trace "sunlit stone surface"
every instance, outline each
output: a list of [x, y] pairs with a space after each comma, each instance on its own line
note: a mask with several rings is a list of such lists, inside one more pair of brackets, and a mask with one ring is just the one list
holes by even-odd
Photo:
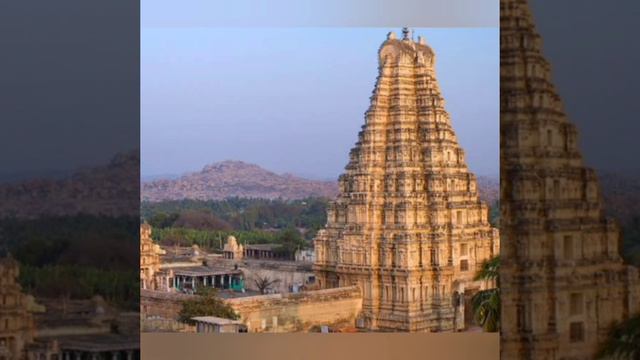
[[[363, 296], [362, 314], [358, 321], [358, 326], [374, 330], [399, 331], [449, 331], [465, 328], [465, 306], [474, 292], [491, 284], [472, 281], [481, 262], [499, 252], [499, 232], [488, 224], [488, 206], [479, 201], [476, 178], [467, 168], [463, 149], [459, 146], [435, 76], [435, 54], [422, 37], [414, 41], [406, 30], [401, 40], [391, 32], [379, 50], [379, 75], [358, 141], [350, 153], [350, 160], [339, 180], [341, 194], [329, 205], [327, 226], [315, 238], [316, 261], [314, 267], [320, 286], [324, 288], [359, 285]], [[488, 122], [498, 119], [481, 119]]]

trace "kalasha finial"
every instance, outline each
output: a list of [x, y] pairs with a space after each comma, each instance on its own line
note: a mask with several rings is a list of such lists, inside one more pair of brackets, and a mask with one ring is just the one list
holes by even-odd
[[410, 31], [408, 27], [404, 27], [402, 28], [403, 40], [408, 40], [409, 38]]

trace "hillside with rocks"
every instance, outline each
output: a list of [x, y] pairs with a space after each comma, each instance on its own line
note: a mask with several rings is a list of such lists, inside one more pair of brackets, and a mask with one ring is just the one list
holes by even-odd
[[157, 202], [161, 201], [186, 199], [201, 200], [219, 200], [232, 197], [250, 198], [283, 199], [299, 199], [309, 197], [333, 197], [337, 194], [338, 188], [336, 182], [310, 180], [287, 174], [280, 175], [262, 168], [260, 166], [239, 161], [224, 161], [205, 166], [201, 171], [187, 174], [177, 179], [163, 179], [142, 183], [142, 197], [143, 201]]
[[[310, 197], [321, 197], [332, 198], [336, 196], [338, 192], [337, 181], [328, 181], [310, 180], [288, 174], [276, 174], [257, 165], [238, 161], [224, 161], [205, 166], [201, 171], [186, 174], [176, 179], [158, 179], [142, 183], [142, 200], [152, 202], [187, 199], [198, 200], [219, 200], [235, 197], [245, 198], [286, 199], [300, 199]], [[479, 176], [478, 181], [482, 199], [492, 205], [496, 201], [499, 195], [499, 183], [497, 179]]]
[[487, 203], [487, 205], [493, 206], [499, 199], [500, 195], [500, 183], [498, 177], [481, 176], [477, 176], [477, 183], [479, 194], [481, 200]]
[[137, 152], [119, 153], [106, 165], [77, 169], [67, 176], [38, 177], [0, 184], [0, 217], [33, 218], [44, 216], [74, 216], [78, 214], [115, 217], [122, 216], [138, 216], [139, 206], [137, 202], [139, 195], [138, 181], [140, 174], [140, 164]]

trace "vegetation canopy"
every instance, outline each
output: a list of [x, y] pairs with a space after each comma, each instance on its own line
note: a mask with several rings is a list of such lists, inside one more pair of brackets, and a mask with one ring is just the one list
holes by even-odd
[[501, 308], [499, 282], [499, 277], [500, 257], [496, 256], [484, 262], [475, 277], [475, 281], [495, 281], [497, 287], [480, 291], [473, 296], [472, 303], [475, 322], [488, 332], [495, 332], [499, 331], [500, 325], [500, 312]]
[[239, 319], [239, 315], [234, 311], [232, 307], [217, 296], [217, 290], [210, 288], [199, 288], [196, 293], [193, 299], [187, 300], [183, 302], [182, 307], [179, 313], [179, 320], [190, 325], [195, 325], [195, 321], [192, 320], [193, 317], [204, 316], [213, 316], [235, 320]]

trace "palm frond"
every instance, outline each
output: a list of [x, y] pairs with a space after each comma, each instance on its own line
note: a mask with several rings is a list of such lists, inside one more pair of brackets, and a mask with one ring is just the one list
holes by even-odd
[[618, 324], [611, 329], [608, 339], [602, 346], [598, 355], [598, 359], [640, 360], [640, 314], [639, 314], [623, 322]]
[[484, 261], [480, 269], [475, 276], [474, 280], [478, 281], [481, 280], [492, 280], [497, 279], [499, 275], [500, 263], [500, 259], [499, 255]]
[[480, 325], [486, 332], [495, 332], [499, 330], [500, 324], [500, 313], [501, 309], [500, 294], [500, 290], [496, 288], [480, 291], [473, 296], [472, 301], [472, 305], [474, 313], [474, 319], [478, 325]]

